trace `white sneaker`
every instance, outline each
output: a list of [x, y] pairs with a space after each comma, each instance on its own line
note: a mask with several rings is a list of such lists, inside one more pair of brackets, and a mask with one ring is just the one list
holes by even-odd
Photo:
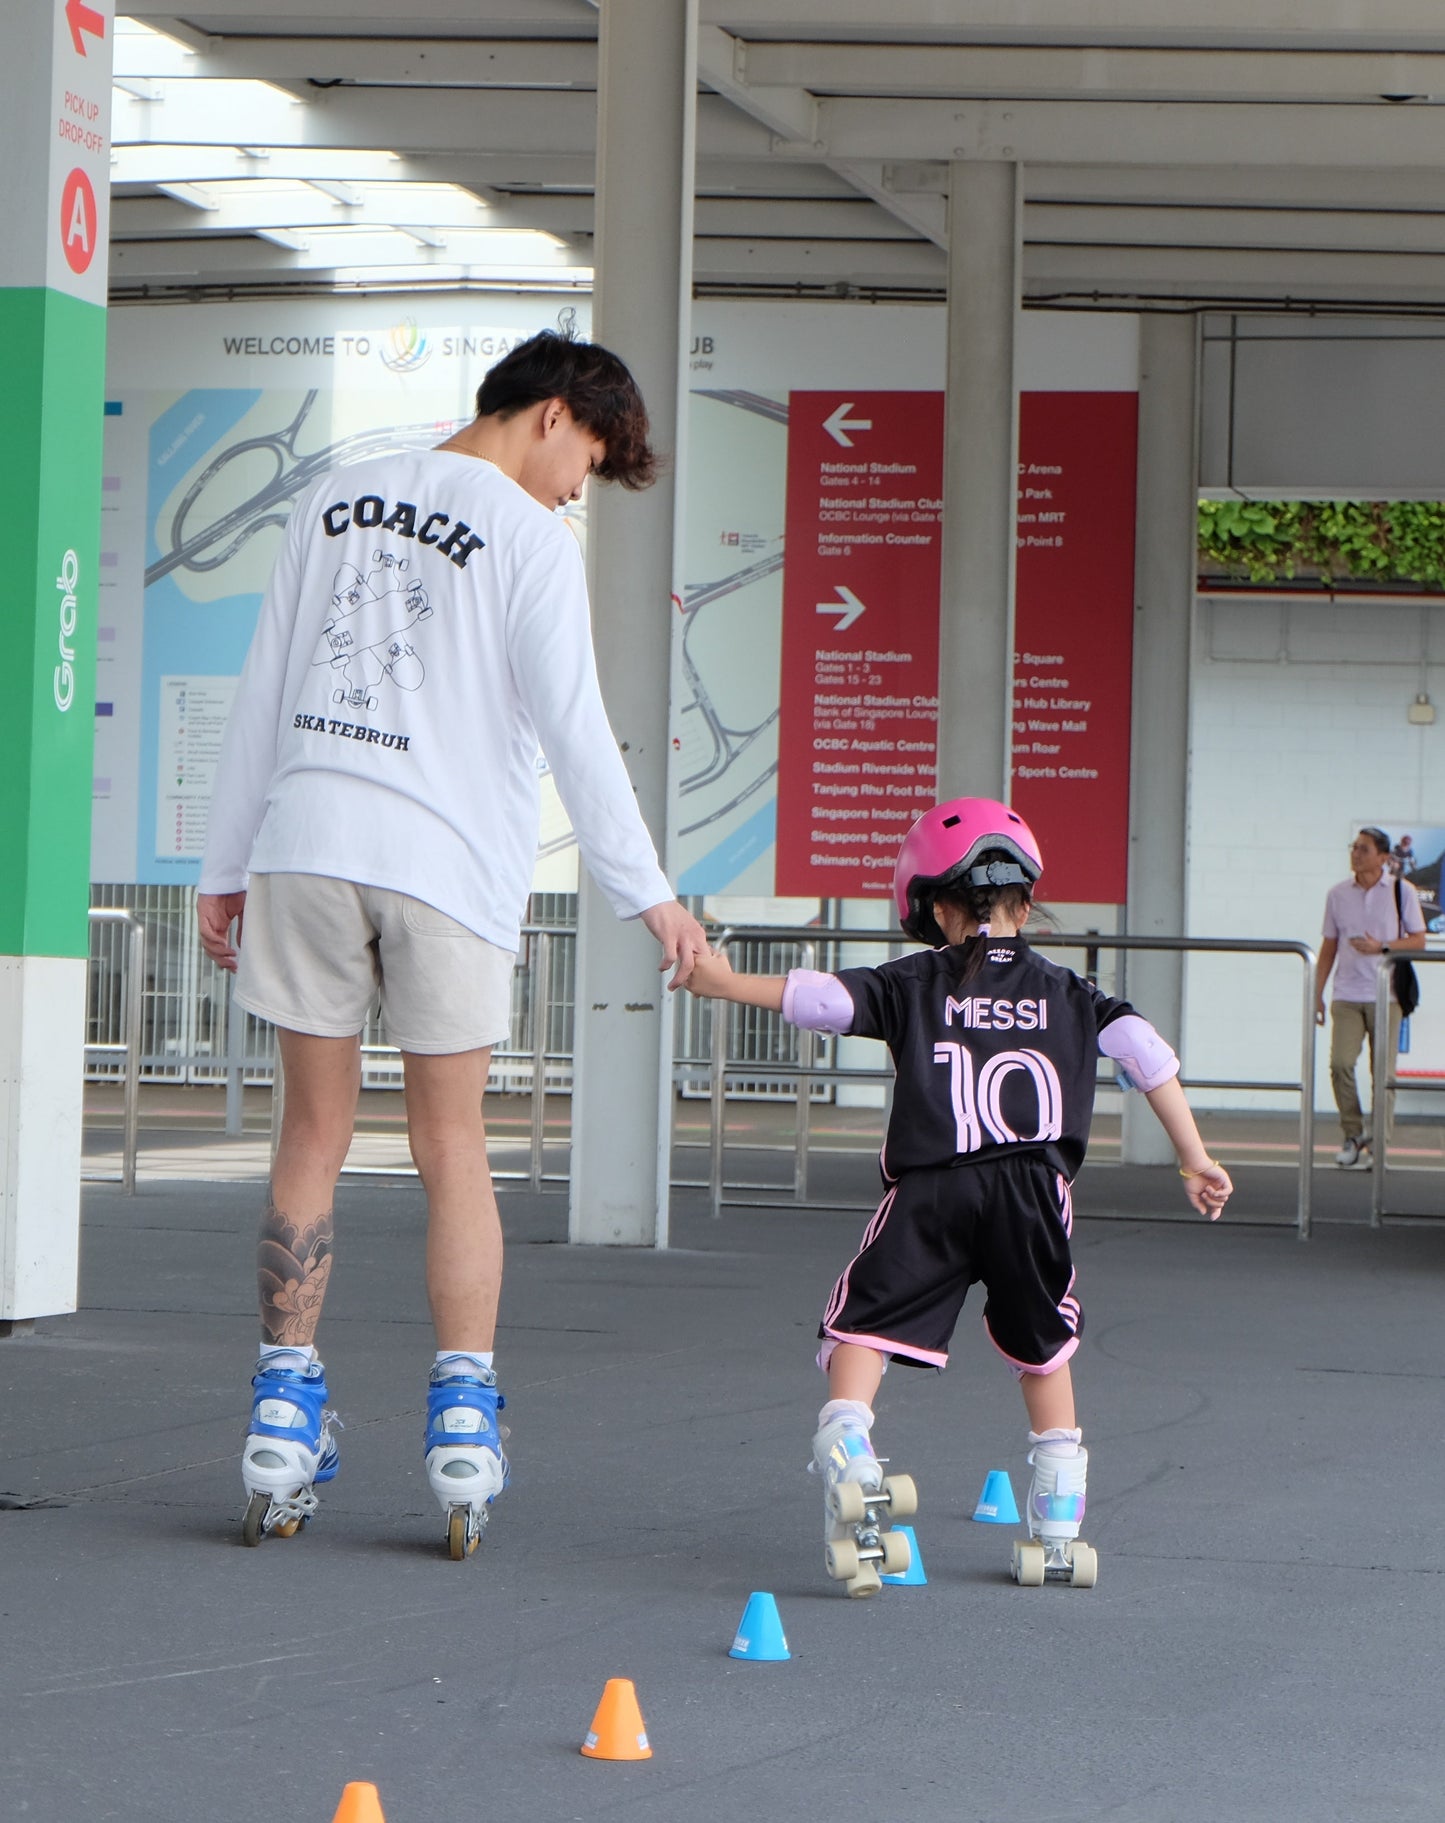
[[1344, 1168], [1352, 1168], [1369, 1165], [1370, 1142], [1368, 1138], [1360, 1138], [1351, 1136], [1345, 1140], [1335, 1159], [1337, 1166]]

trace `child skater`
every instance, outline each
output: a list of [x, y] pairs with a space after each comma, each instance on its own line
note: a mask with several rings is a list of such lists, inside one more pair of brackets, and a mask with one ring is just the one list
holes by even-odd
[[[884, 1479], [870, 1439], [874, 1399], [889, 1360], [940, 1370], [970, 1285], [983, 1281], [988, 1336], [1019, 1379], [1028, 1415], [1032, 1477], [1027, 1515], [1030, 1543], [1015, 1545], [1013, 1575], [1040, 1584], [1046, 1575], [1092, 1584], [1095, 1556], [1077, 1539], [1084, 1510], [1087, 1460], [1076, 1418], [1070, 1366], [1084, 1324], [1070, 1252], [1071, 1184], [1083, 1161], [1092, 1116], [1097, 1056], [1104, 1053], [1148, 1100], [1174, 1146], [1189, 1203], [1216, 1220], [1232, 1191], [1230, 1177], [1206, 1152], [1177, 1077], [1180, 1063], [1168, 1044], [1131, 1006], [1034, 953], [1021, 934], [1044, 863], [1027, 823], [1001, 802], [971, 797], [943, 803], [921, 816], [903, 840], [893, 884], [902, 929], [931, 949], [834, 975], [795, 968], [786, 978], [734, 975], [725, 956], [703, 957], [685, 985], [695, 994], [775, 1010], [802, 1029], [882, 1039], [896, 1062], [896, 1095], [880, 1162], [886, 1192], [823, 1312], [818, 1359], [830, 1382], [812, 1450], [825, 1482], [830, 1542], [856, 1530], [835, 1518], [839, 1483], [876, 1491]], [[880, 1584], [871, 1561], [849, 1580], [849, 1594], [871, 1595]]]

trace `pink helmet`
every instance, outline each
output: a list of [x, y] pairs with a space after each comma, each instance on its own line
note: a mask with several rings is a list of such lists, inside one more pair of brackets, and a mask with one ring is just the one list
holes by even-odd
[[[912, 826], [904, 838], [895, 867], [894, 894], [902, 930], [920, 942], [938, 946], [947, 940], [932, 911], [935, 895], [951, 887], [1020, 884], [1032, 887], [1042, 874], [1043, 864], [1038, 844], [1028, 825], [1017, 813], [1001, 802], [980, 797], [949, 800], [927, 811]], [[996, 850], [1009, 859], [980, 863], [980, 857]]]

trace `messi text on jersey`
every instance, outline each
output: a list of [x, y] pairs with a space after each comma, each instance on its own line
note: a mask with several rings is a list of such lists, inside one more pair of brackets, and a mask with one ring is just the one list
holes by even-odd
[[987, 996], [973, 996], [960, 999], [949, 996], [945, 1003], [945, 1024], [950, 1026], [957, 1023], [968, 1029], [1001, 1031], [1016, 1030], [1027, 1031], [1048, 1029], [1048, 1003], [1046, 998], [1022, 998], [1017, 1000]]

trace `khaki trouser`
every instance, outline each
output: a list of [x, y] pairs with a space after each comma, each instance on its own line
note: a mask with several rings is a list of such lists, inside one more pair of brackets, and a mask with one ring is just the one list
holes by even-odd
[[[1368, 1045], [1373, 1083], [1375, 1004], [1336, 1000], [1331, 1003], [1330, 1074], [1344, 1137], [1358, 1139], [1363, 1135], [1364, 1125], [1356, 1078], [1356, 1063], [1362, 1048]], [[1389, 1007], [1389, 1033], [1390, 1055], [1392, 1060], [1397, 1052], [1401, 1019], [1400, 1007], [1392, 1001]], [[1391, 1093], [1385, 1115], [1383, 1139], [1388, 1141], [1395, 1097]]]

